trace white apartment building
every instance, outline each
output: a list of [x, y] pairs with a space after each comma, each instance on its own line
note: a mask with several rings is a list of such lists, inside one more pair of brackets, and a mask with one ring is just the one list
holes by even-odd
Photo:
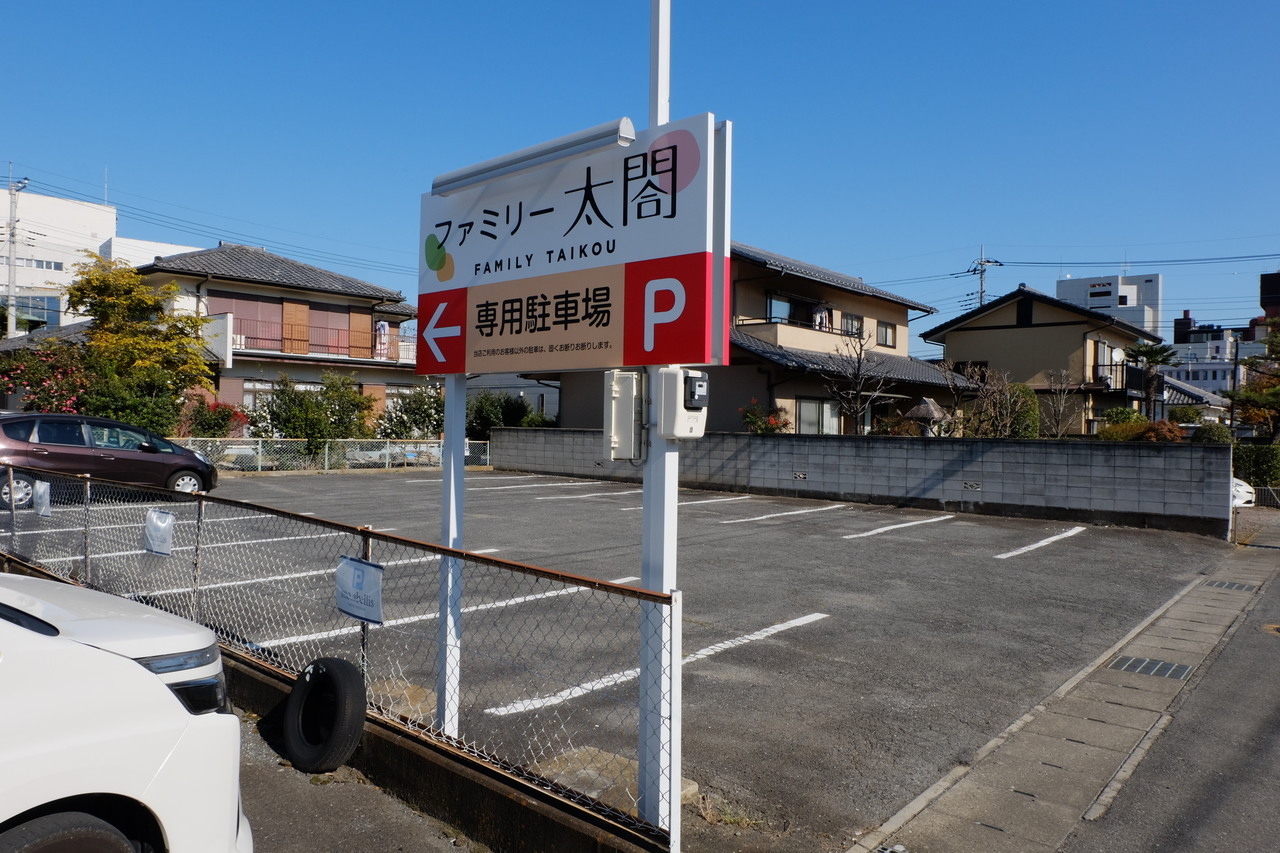
[[[41, 195], [23, 189], [10, 196], [16, 203], [16, 214], [12, 220], [6, 215], [0, 223], [0, 303], [7, 304], [8, 286], [12, 280], [18, 317], [50, 326], [64, 325], [66, 308], [62, 295], [66, 286], [73, 280], [75, 265], [86, 260], [83, 251], [91, 251], [109, 258], [122, 258], [136, 265], [147, 263], [156, 256], [192, 251], [195, 247], [123, 238], [116, 236], [117, 214], [114, 206]], [[8, 212], [10, 199], [5, 199], [4, 214]], [[10, 257], [14, 259], [12, 269], [8, 266]]]
[[1162, 338], [1168, 336], [1161, 333], [1160, 324], [1163, 311], [1161, 274], [1144, 274], [1061, 279], [1057, 281], [1056, 297], [1074, 305], [1116, 317]]

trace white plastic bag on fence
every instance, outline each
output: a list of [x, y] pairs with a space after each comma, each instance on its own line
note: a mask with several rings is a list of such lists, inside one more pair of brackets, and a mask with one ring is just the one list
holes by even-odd
[[32, 498], [34, 507], [38, 516], [44, 518], [52, 518], [51, 501], [51, 490], [50, 483], [46, 481], [35, 481], [33, 484], [33, 494]]
[[167, 557], [172, 555], [173, 527], [176, 516], [172, 512], [155, 508], [150, 508], [147, 513], [143, 530], [143, 549], [148, 553]]

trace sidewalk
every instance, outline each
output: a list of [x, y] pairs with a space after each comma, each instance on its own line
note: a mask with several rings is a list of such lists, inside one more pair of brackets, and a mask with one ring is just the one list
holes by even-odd
[[984, 853], [1031, 853], [1057, 850], [1083, 820], [1095, 820], [1105, 814], [1124, 785], [1258, 601], [1263, 587], [1280, 568], [1280, 512], [1260, 510], [1241, 511], [1239, 546], [1135, 628], [1132, 632], [979, 751], [973, 765], [955, 769], [878, 829], [860, 840], [848, 853], [955, 853], [980, 850]]

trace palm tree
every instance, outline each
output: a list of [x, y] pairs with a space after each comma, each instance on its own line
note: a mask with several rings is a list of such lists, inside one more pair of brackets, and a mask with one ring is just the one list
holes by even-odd
[[1139, 342], [1125, 348], [1124, 352], [1127, 360], [1141, 365], [1143, 369], [1145, 409], [1145, 413], [1149, 420], [1155, 420], [1155, 399], [1160, 377], [1160, 366], [1177, 366], [1181, 364], [1177, 357], [1177, 350], [1174, 346], [1143, 342]]

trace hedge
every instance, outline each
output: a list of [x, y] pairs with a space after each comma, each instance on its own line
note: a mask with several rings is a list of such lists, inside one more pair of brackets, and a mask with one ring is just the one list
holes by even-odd
[[1233, 475], [1255, 486], [1267, 486], [1280, 485], [1280, 445], [1259, 445], [1237, 444], [1233, 449]]

